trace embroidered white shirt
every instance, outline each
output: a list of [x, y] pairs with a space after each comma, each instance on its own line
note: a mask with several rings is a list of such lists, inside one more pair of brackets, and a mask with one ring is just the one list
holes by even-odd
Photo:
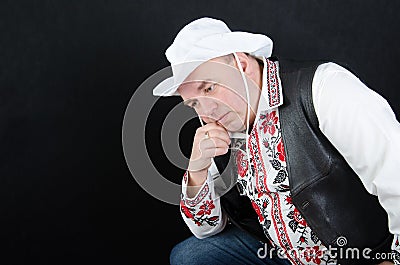
[[[360, 178], [368, 192], [378, 196], [380, 202], [388, 214], [390, 231], [395, 235], [392, 248], [399, 251], [400, 217], [400, 180], [397, 173], [400, 169], [400, 157], [397, 153], [400, 149], [400, 125], [386, 100], [369, 88], [348, 70], [334, 63], [326, 63], [318, 66], [312, 83], [313, 101], [321, 130], [343, 156]], [[283, 102], [279, 76], [266, 70], [274, 71], [274, 67], [264, 67], [262, 96], [258, 106], [256, 119], [249, 139], [250, 159], [253, 169], [248, 172], [247, 153], [238, 151], [238, 183], [243, 187], [243, 194], [249, 197], [264, 229], [272, 239], [275, 246], [291, 251], [288, 256], [292, 264], [332, 264], [328, 257], [321, 252], [324, 247], [291, 202], [284, 152], [279, 123], [279, 107]], [[204, 238], [222, 231], [226, 224], [227, 219], [221, 208], [214, 181], [219, 174], [214, 163], [209, 170], [208, 178], [195, 198], [187, 198], [186, 193], [187, 174], [183, 177], [182, 190], [181, 212], [184, 220], [194, 235], [199, 238]], [[275, 87], [264, 87], [272, 82], [277, 82]], [[315, 255], [300, 255], [309, 250]], [[264, 60], [264, 65], [272, 62]]]

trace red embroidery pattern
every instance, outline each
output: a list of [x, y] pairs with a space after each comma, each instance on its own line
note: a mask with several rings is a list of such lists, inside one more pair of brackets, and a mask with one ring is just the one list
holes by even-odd
[[272, 135], [274, 135], [275, 134], [278, 122], [278, 118], [276, 115], [276, 111], [272, 111], [271, 113], [263, 114], [260, 115], [260, 119], [264, 121], [261, 123], [260, 130], [263, 130], [264, 133], [268, 133], [267, 132]]
[[393, 251], [392, 249], [393, 257], [394, 255], [393, 261], [395, 261], [395, 264], [400, 264], [400, 251], [399, 246], [400, 248], [399, 239], [399, 235], [395, 235], [395, 239], [393, 243], [394, 247]]
[[[290, 241], [289, 236], [287, 233], [284, 220], [283, 221], [279, 200], [279, 196], [274, 192], [270, 192], [267, 187], [266, 178], [266, 172], [263, 160], [260, 156], [260, 149], [258, 135], [258, 130], [253, 130], [250, 136], [250, 151], [253, 158], [253, 165], [255, 170], [254, 175], [256, 182], [256, 188], [259, 194], [264, 194], [268, 196], [272, 202], [271, 217], [280, 246], [285, 250], [289, 250], [294, 249]], [[294, 265], [295, 264], [302, 265], [301, 261], [297, 257], [296, 252], [290, 252], [288, 257]], [[262, 214], [262, 212], [258, 206], [258, 215]], [[264, 222], [264, 217], [259, 220], [261, 224], [263, 220]], [[292, 253], [293, 257], [290, 255]]]
[[319, 246], [316, 246], [312, 247], [307, 247], [304, 252], [304, 255], [307, 262], [313, 261], [312, 262], [315, 264], [321, 264], [321, 258], [323, 257], [323, 253], [319, 248]]
[[280, 102], [280, 98], [279, 85], [277, 69], [275, 63], [269, 60], [266, 60], [267, 64], [268, 73], [267, 78], [268, 90], [269, 106], [272, 107], [277, 106]]
[[200, 215], [201, 216], [205, 215], [209, 215], [211, 214], [211, 210], [215, 208], [215, 205], [214, 205], [212, 200], [208, 201], [208, 200], [204, 202], [203, 205], [200, 206], [200, 210], [199, 211], [196, 215]]
[[184, 174], [183, 179], [185, 184], [187, 184], [188, 178], [188, 172], [187, 170]]
[[244, 159], [244, 155], [243, 153], [239, 151], [237, 154], [236, 158], [236, 162], [239, 176], [242, 178], [245, 177], [248, 167], [248, 163], [247, 159]]
[[203, 200], [209, 192], [209, 187], [207, 182], [195, 198], [191, 199], [185, 199], [184, 203], [188, 206], [193, 207], [195, 206]]
[[261, 213], [260, 207], [253, 201], [251, 201], [252, 205], [258, 216], [260, 222], [264, 222], [264, 217]]
[[259, 138], [258, 137], [258, 132], [257, 130], [253, 130], [251, 134], [249, 139], [250, 143], [250, 150], [253, 160], [253, 165], [256, 171], [255, 176], [255, 181], [256, 189], [258, 193], [264, 193], [269, 192], [267, 182], [267, 175], [266, 171], [263, 167], [265, 166], [262, 162], [261, 164], [262, 159], [260, 149], [258, 143]]
[[284, 146], [282, 140], [283, 139], [281, 139], [278, 144], [277, 147], [278, 153], [278, 157], [280, 161], [284, 162], [286, 161], [285, 159], [285, 155]]
[[290, 251], [294, 249], [289, 236], [286, 229], [286, 225], [282, 217], [282, 214], [280, 206], [279, 196], [275, 193], [271, 193], [273, 200], [274, 207], [271, 210], [272, 219], [274, 223], [275, 231], [278, 237], [279, 242], [281, 247], [287, 252], [287, 257], [291, 260], [293, 265], [294, 264], [303, 265], [303, 264], [299, 259], [297, 256], [297, 252], [295, 251]]
[[266, 150], [267, 154], [271, 159], [269, 161], [274, 170], [278, 172], [274, 177], [273, 184], [277, 184], [279, 187], [279, 191], [289, 191], [289, 186], [285, 182], [287, 178], [287, 172], [285, 164], [286, 161], [285, 156], [284, 146], [282, 140], [281, 130], [279, 124], [279, 119], [278, 114], [276, 110], [270, 112], [265, 114], [261, 113], [259, 121], [261, 125], [259, 127], [260, 131], [265, 133], [264, 134], [267, 138], [262, 141], [263, 144]]
[[206, 223], [211, 226], [216, 226], [219, 220], [219, 216], [215, 215], [216, 216], [210, 216], [215, 206], [212, 200], [208, 200], [204, 201], [202, 205], [199, 208], [199, 210], [196, 214], [196, 209], [194, 208], [189, 207], [185, 205], [183, 200], [181, 200], [180, 207], [182, 213], [184, 214], [186, 218], [190, 219], [195, 222], [196, 225], [200, 226]]

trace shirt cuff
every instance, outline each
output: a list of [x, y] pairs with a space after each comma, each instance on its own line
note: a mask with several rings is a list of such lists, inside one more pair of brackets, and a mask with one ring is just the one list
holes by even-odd
[[204, 182], [197, 193], [194, 197], [188, 197], [187, 193], [189, 172], [187, 170], [185, 173], [182, 180], [182, 195], [185, 200], [195, 200], [201, 194], [202, 194], [206, 186], [210, 188], [210, 190], [214, 186], [210, 184], [216, 179], [216, 178], [220, 176], [218, 169], [214, 161], [213, 160], [208, 170], [208, 173], [206, 181]]

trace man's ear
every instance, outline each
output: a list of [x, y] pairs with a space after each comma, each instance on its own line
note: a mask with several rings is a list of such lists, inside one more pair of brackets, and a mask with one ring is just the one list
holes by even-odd
[[[237, 59], [238, 59], [241, 65], [244, 72], [246, 73], [246, 71], [249, 65], [249, 59], [248, 55], [242, 52], [236, 52]], [[236, 67], [238, 67], [236, 57], [234, 61]]]

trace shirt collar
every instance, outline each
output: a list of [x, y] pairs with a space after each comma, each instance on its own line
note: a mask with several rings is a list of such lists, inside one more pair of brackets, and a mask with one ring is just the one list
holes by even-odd
[[257, 113], [258, 115], [261, 111], [265, 111], [281, 106], [283, 103], [283, 99], [282, 86], [281, 81], [279, 75], [279, 66], [278, 62], [276, 62], [269, 60], [262, 56], [263, 63], [264, 63], [262, 80], [263, 80], [261, 95], [258, 107]]
[[[261, 93], [257, 108], [257, 114], [253, 126], [255, 126], [260, 116], [261, 112], [265, 112], [272, 109], [279, 107], [283, 104], [283, 98], [281, 81], [279, 75], [279, 63], [262, 57], [263, 65], [263, 73], [262, 80], [263, 80]], [[236, 132], [234, 133], [229, 133], [232, 138], [245, 138], [245, 132]]]

